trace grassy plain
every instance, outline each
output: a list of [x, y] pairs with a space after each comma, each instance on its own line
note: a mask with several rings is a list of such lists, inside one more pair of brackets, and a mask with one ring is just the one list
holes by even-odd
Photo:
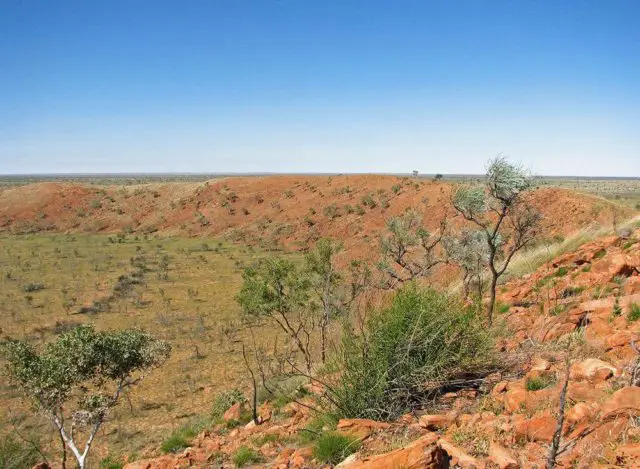
[[[242, 334], [239, 322], [239, 310], [233, 297], [241, 286], [241, 268], [266, 254], [251, 247], [230, 245], [216, 240], [177, 238], [154, 239], [149, 237], [57, 234], [52, 235], [0, 236], [0, 327], [2, 336], [27, 338], [35, 343], [45, 342], [60, 332], [79, 323], [92, 322], [100, 329], [140, 327], [170, 342], [173, 348], [172, 357], [166, 365], [150, 374], [118, 408], [99, 441], [96, 458], [105, 456], [105, 448], [119, 456], [155, 448], [177, 427], [210, 409], [216, 394], [221, 390], [247, 385], [238, 344]], [[50, 429], [45, 422], [32, 417], [27, 404], [6, 381], [0, 387], [0, 427], [10, 432], [16, 428], [27, 438], [44, 435], [45, 448]], [[276, 336], [274, 331], [263, 330], [263, 334]]]

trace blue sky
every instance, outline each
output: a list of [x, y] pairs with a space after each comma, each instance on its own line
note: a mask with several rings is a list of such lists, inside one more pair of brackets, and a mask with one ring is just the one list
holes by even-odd
[[88, 1], [4, 0], [0, 1], [0, 173], [97, 172], [371, 172], [480, 173], [488, 159], [501, 151], [540, 174], [640, 176], [640, 1], [634, 0], [439, 1], [177, 0]]

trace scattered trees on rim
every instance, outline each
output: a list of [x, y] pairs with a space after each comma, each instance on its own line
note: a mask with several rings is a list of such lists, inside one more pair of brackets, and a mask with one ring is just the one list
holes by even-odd
[[[41, 352], [25, 341], [9, 340], [4, 346], [10, 376], [36, 405], [37, 409], [50, 419], [59, 433], [63, 450], [63, 469], [66, 461], [66, 447], [71, 450], [80, 468], [84, 468], [94, 439], [111, 409], [116, 405], [123, 392], [137, 384], [143, 379], [145, 372], [163, 364], [170, 355], [170, 345], [138, 330], [127, 330], [108, 332], [97, 332], [91, 325], [82, 325], [59, 336], [57, 340], [46, 345]], [[85, 436], [84, 446], [80, 444], [80, 434]]]
[[350, 265], [351, 284], [346, 284], [344, 274], [340, 273], [335, 264], [335, 256], [344, 248], [341, 242], [325, 238], [318, 241], [315, 248], [305, 256], [305, 270], [309, 278], [314, 298], [321, 310], [320, 326], [321, 342], [321, 361], [325, 364], [327, 353], [327, 331], [331, 320], [344, 315], [353, 305], [357, 298], [369, 284], [370, 276], [370, 271], [366, 265], [358, 261], [353, 261]]
[[485, 186], [462, 186], [453, 194], [453, 206], [462, 217], [478, 226], [484, 236], [488, 250], [488, 267], [491, 274], [490, 285], [490, 296], [487, 314], [489, 325], [492, 321], [496, 298], [496, 288], [499, 277], [503, 275], [516, 252], [528, 245], [536, 237], [540, 224], [541, 216], [523, 197], [524, 193], [532, 188], [532, 176], [521, 167], [511, 163], [505, 157], [499, 156], [488, 163]]
[[421, 214], [411, 208], [403, 214], [392, 218], [387, 221], [387, 233], [382, 235], [380, 239], [380, 244], [382, 259], [378, 264], [378, 269], [383, 275], [382, 287], [386, 289], [392, 289], [421, 277], [427, 276], [433, 268], [446, 261], [439, 249], [439, 245], [445, 236], [447, 228], [447, 220], [446, 216], [442, 218], [438, 231], [434, 233], [428, 232], [423, 226], [423, 219]]
[[308, 305], [310, 284], [309, 280], [303, 276], [294, 263], [284, 258], [271, 257], [266, 259], [261, 259], [256, 265], [246, 268], [243, 273], [243, 284], [236, 298], [247, 318], [256, 320], [266, 319], [273, 323], [283, 330], [304, 358], [306, 369], [310, 372], [312, 365], [311, 334], [315, 327], [315, 319]]
[[327, 333], [331, 321], [345, 314], [368, 285], [370, 274], [369, 269], [363, 264], [357, 261], [350, 263], [350, 281], [336, 268], [335, 257], [342, 248], [342, 244], [330, 239], [320, 239], [316, 246], [305, 258], [305, 264], [301, 267], [284, 258], [273, 257], [261, 260], [253, 266], [245, 269], [243, 273], [243, 285], [236, 299], [240, 305], [246, 318], [254, 320], [267, 319], [285, 332], [303, 358], [307, 372], [311, 371], [313, 360], [312, 350], [314, 345], [315, 333], [320, 329], [320, 345], [322, 362], [326, 361], [327, 349]]

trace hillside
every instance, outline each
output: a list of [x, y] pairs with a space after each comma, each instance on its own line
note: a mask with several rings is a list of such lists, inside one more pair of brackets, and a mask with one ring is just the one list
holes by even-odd
[[[423, 212], [427, 228], [435, 228], [449, 206], [452, 183], [378, 175], [346, 175], [342, 176], [278, 176], [217, 179], [204, 183], [174, 183], [131, 186], [97, 186], [56, 183], [38, 183], [6, 189], [0, 193], [0, 231], [15, 234], [45, 232], [124, 233], [212, 237], [224, 236], [231, 241], [257, 245], [270, 249], [283, 246], [293, 250], [305, 248], [321, 237], [330, 236], [344, 240], [350, 256], [356, 257], [369, 254], [386, 219], [411, 207]], [[537, 189], [532, 195], [534, 203], [544, 215], [546, 227], [544, 231], [549, 239], [562, 237], [588, 225], [611, 226], [614, 221], [629, 218], [633, 210], [593, 196], [562, 189], [545, 187]]]
[[[640, 463], [640, 434], [636, 423], [640, 413], [640, 389], [637, 375], [640, 349], [633, 345], [640, 333], [640, 228], [633, 232], [622, 237], [611, 236], [595, 240], [542, 266], [535, 272], [503, 286], [501, 293], [501, 317], [508, 331], [497, 347], [507, 356], [516, 358], [516, 368], [508, 373], [488, 377], [480, 386], [447, 394], [440, 399], [441, 412], [437, 414], [407, 415], [391, 424], [365, 420], [342, 420], [337, 423], [337, 431], [361, 440], [361, 448], [338, 467], [345, 469], [376, 468], [436, 468], [447, 467], [476, 468], [544, 468], [549, 446], [556, 427], [558, 404], [568, 365], [570, 369], [559, 460], [560, 467], [638, 467]], [[183, 453], [130, 463], [128, 469], [160, 469], [182, 467], [210, 467], [212, 462], [221, 467], [232, 467], [231, 461], [242, 446], [252, 449], [258, 467], [293, 468], [323, 467], [314, 458], [311, 446], [302, 444], [299, 436], [308, 428], [318, 429], [315, 416], [304, 406], [304, 400], [281, 407], [266, 402], [260, 409], [262, 425], [248, 424], [229, 431], [223, 423], [198, 435]], [[224, 417], [230, 421], [239, 416], [237, 404]]]

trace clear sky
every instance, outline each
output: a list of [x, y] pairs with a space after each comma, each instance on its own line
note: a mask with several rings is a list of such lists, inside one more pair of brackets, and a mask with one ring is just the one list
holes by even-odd
[[479, 173], [487, 160], [501, 151], [540, 174], [640, 176], [640, 0], [443, 0], [439, 1], [313, 0], [134, 0], [128, 1], [0, 0], [0, 173], [103, 172], [367, 172]]

